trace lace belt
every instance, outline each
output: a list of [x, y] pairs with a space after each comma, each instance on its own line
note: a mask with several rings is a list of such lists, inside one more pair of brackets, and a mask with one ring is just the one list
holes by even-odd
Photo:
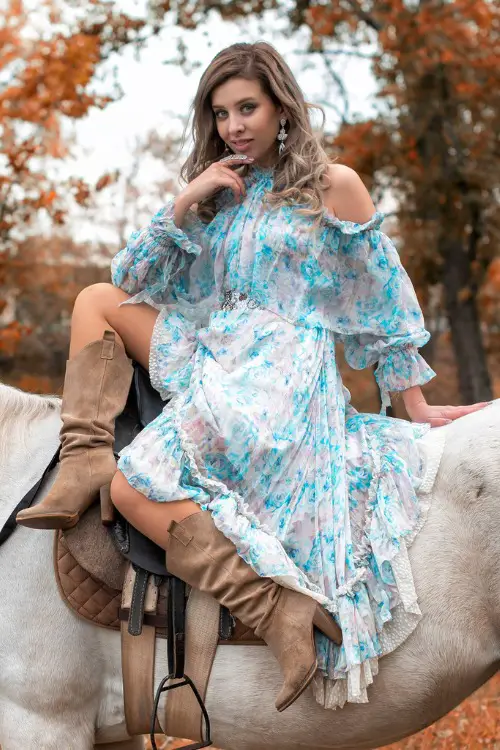
[[236, 308], [236, 306], [245, 306], [251, 309], [255, 309], [260, 307], [260, 304], [255, 300], [251, 298], [245, 293], [240, 292], [236, 290], [226, 290], [223, 292], [224, 298], [221, 307], [222, 310], [232, 310]]

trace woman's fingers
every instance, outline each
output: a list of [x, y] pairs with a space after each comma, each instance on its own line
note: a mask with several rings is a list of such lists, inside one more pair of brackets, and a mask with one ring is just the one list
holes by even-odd
[[229, 179], [228, 185], [232, 190], [235, 184], [238, 188], [238, 195], [235, 194], [235, 198], [241, 195], [246, 195], [246, 187], [244, 182], [240, 175], [239, 175], [229, 168], [224, 165], [220, 165], [220, 167], [224, 173]]
[[428, 421], [431, 427], [438, 427], [443, 426], [449, 424], [453, 421], [452, 419], [442, 418], [429, 418]]
[[232, 176], [228, 175], [224, 175], [221, 180], [221, 185], [230, 189], [233, 193], [235, 199], [237, 200], [243, 198], [243, 188], [239, 183], [237, 179]]
[[484, 408], [490, 402], [481, 402], [476, 404], [461, 406], [447, 407], [447, 413], [449, 413], [452, 418], [457, 418]]
[[482, 409], [491, 402], [479, 402], [475, 404], [463, 406], [451, 406], [441, 407], [439, 416], [429, 418], [428, 421], [432, 426], [441, 426], [449, 423], [457, 419], [466, 415]]

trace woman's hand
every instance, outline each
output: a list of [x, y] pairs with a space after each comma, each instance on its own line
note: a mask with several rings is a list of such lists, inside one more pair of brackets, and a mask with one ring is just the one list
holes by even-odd
[[235, 173], [232, 169], [254, 162], [253, 158], [245, 155], [238, 155], [238, 158], [233, 158], [229, 161], [222, 160], [213, 163], [205, 170], [187, 185], [179, 194], [177, 198], [185, 206], [190, 206], [203, 200], [222, 188], [229, 187], [233, 192], [236, 201], [246, 195], [246, 189], [245, 184], [241, 176]]
[[405, 407], [412, 422], [421, 422], [428, 423], [433, 427], [439, 427], [450, 423], [458, 418], [479, 410], [486, 406], [491, 402], [481, 402], [465, 406], [442, 406], [430, 405], [425, 400]]

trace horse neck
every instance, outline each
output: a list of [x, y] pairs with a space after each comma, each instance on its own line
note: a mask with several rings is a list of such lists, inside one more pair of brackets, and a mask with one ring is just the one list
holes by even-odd
[[60, 403], [59, 399], [28, 394], [0, 384], [0, 411], [2, 418], [0, 425], [0, 528], [12, 510], [27, 492], [39, 479], [58, 446], [60, 422]]

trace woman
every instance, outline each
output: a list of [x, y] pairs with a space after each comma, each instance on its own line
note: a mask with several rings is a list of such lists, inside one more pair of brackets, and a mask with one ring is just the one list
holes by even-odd
[[[292, 704], [315, 676], [316, 697], [327, 707], [365, 699], [379, 657], [405, 639], [420, 618], [405, 549], [423, 521], [416, 491], [433, 481], [418, 440], [429, 430], [484, 406], [442, 407], [428, 405], [419, 387], [436, 375], [416, 351], [429, 339], [415, 294], [392, 243], [379, 229], [382, 220], [357, 174], [344, 166], [331, 164], [311, 128], [307, 104], [287, 64], [269, 44], [235, 44], [219, 53], [203, 73], [194, 102], [193, 149], [182, 171], [188, 183], [112, 261], [112, 285], [96, 285], [83, 290], [76, 300], [63, 398], [61, 469], [54, 487], [41, 504], [18, 514], [19, 523], [40, 529], [73, 526], [103, 485], [110, 485], [114, 504], [136, 527], [166, 549], [169, 570], [190, 584], [208, 592], [266, 640], [279, 661], [286, 681], [276, 703], [279, 711]], [[123, 409], [131, 379], [130, 356], [149, 369], [152, 383], [164, 397], [174, 394], [162, 413], [121, 454], [116, 475], [112, 451], [114, 417]], [[336, 366], [335, 341], [343, 342], [348, 363], [358, 369], [375, 364], [383, 402], [382, 415], [358, 414]], [[411, 422], [385, 417], [389, 391], [401, 391]]]

